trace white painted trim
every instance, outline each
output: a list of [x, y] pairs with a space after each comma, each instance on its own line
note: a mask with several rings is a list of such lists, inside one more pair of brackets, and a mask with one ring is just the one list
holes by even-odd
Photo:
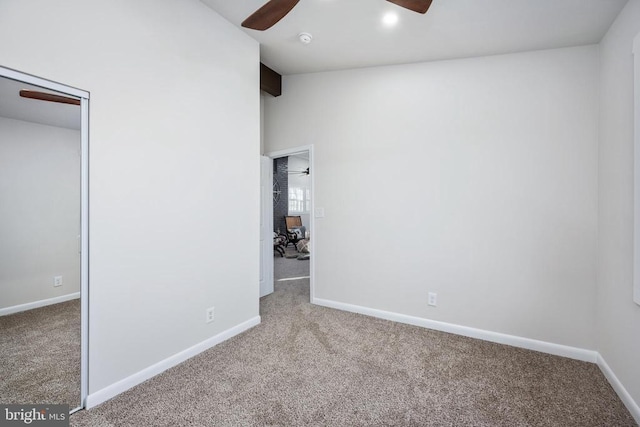
[[557, 344], [484, 330], [438, 321], [360, 306], [328, 300], [315, 298], [312, 302], [313, 304], [388, 320], [454, 334], [536, 351], [583, 361], [595, 363], [597, 359], [597, 351], [589, 350]]
[[86, 91], [45, 79], [4, 67], [0, 66], [0, 76], [48, 89], [67, 94], [76, 97], [89, 99], [89, 93]]
[[597, 354], [597, 364], [609, 382], [638, 424], [640, 424], [640, 406], [636, 403], [632, 397], [600, 354]]
[[86, 399], [88, 392], [89, 370], [89, 101], [87, 92], [87, 97], [81, 97], [81, 175], [80, 179], [81, 193], [81, 253], [80, 257], [81, 263], [81, 269], [80, 273], [81, 283], [81, 329], [81, 393], [80, 408], [84, 408]]
[[[313, 145], [298, 146], [286, 149], [278, 150], [266, 153], [264, 155], [273, 159], [278, 158], [292, 156], [305, 153], [305, 152], [309, 152], [313, 150]], [[311, 159], [309, 159], [310, 165], [311, 167]]]
[[3, 316], [29, 310], [43, 307], [76, 299], [80, 298], [80, 292], [73, 293], [56, 297], [23, 304], [0, 309], [0, 316]]
[[94, 407], [159, 374], [195, 356], [200, 353], [213, 347], [257, 325], [262, 321], [259, 315], [240, 324], [182, 351], [136, 373], [96, 392], [88, 395], [86, 399], [86, 408], [89, 409]]
[[634, 240], [633, 269], [633, 299], [636, 304], [640, 305], [640, 118], [638, 117], [640, 114], [640, 32], [634, 39], [633, 45], [634, 63], [634, 68], [633, 72], [634, 78], [634, 156]]
[[315, 184], [316, 170], [314, 160], [314, 144], [300, 146], [270, 152], [263, 154], [272, 159], [291, 156], [303, 153], [308, 153], [309, 159], [309, 166], [311, 171], [310, 176], [311, 206], [309, 217], [309, 231], [311, 236], [310, 243], [310, 302], [313, 303], [315, 296], [315, 269], [317, 253], [315, 243], [317, 240], [317, 233], [315, 223], [315, 195]]

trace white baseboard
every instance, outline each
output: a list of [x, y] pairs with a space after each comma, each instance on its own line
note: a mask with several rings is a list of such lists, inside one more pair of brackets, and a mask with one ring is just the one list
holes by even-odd
[[80, 292], [79, 292], [69, 294], [56, 297], [23, 304], [0, 309], [0, 316], [3, 316], [13, 314], [20, 312], [43, 307], [46, 306], [64, 302], [80, 298]]
[[609, 382], [638, 424], [640, 424], [640, 407], [634, 400], [630, 394], [626, 389], [600, 354], [598, 354], [597, 360], [597, 364]]
[[437, 321], [391, 312], [360, 306], [329, 300], [314, 298], [313, 304], [388, 320], [454, 334], [536, 351], [583, 361], [595, 363], [597, 359], [598, 353], [594, 351], [515, 336], [479, 329], [443, 322]]
[[147, 380], [195, 356], [200, 353], [225, 341], [257, 325], [262, 321], [259, 315], [240, 324], [180, 352], [136, 373], [113, 384], [87, 396], [85, 404], [86, 409], [90, 409]]

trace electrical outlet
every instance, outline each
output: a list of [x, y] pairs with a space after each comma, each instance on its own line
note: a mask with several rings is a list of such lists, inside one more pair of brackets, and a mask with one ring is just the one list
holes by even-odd
[[437, 306], [437, 293], [431, 292], [429, 292], [428, 295], [428, 305], [431, 306]]
[[206, 323], [210, 323], [214, 321], [214, 317], [215, 307], [211, 307], [206, 310]]
[[62, 286], [63, 282], [62, 281], [62, 276], [54, 276], [53, 286], [55, 287], [59, 287]]

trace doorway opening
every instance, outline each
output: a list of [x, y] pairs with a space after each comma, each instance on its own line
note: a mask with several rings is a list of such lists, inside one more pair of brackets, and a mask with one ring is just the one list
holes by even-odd
[[273, 263], [273, 279], [276, 284], [281, 283], [301, 281], [301, 283], [308, 281], [309, 285], [310, 303], [314, 300], [315, 245], [314, 200], [314, 183], [315, 171], [313, 161], [313, 145], [266, 153], [272, 164], [272, 184], [269, 189], [269, 196], [272, 200], [272, 222], [270, 230], [273, 235], [273, 245], [269, 255]]
[[[20, 360], [13, 360], [26, 372], [30, 366], [34, 372], [45, 372], [46, 381], [29, 381], [25, 378], [18, 378], [1, 391], [16, 403], [68, 404], [72, 413], [84, 407], [88, 389], [88, 211], [88, 92], [0, 66], [0, 90], [4, 91], [0, 105], [2, 144], [5, 179], [0, 193], [5, 207], [4, 251], [11, 259], [0, 278], [4, 297], [0, 304], [0, 325], [3, 329], [3, 338], [26, 328], [36, 337], [39, 332], [45, 337], [58, 336], [50, 344], [32, 348], [26, 345], [11, 347], [24, 350]], [[6, 224], [22, 224], [17, 228]], [[10, 362], [3, 356], [7, 367]]]

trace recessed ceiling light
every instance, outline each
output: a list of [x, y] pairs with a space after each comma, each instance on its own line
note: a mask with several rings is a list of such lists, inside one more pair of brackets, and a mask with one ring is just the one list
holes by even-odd
[[388, 27], [392, 27], [396, 25], [398, 21], [398, 15], [394, 12], [388, 12], [383, 16], [382, 21], [384, 25]]

